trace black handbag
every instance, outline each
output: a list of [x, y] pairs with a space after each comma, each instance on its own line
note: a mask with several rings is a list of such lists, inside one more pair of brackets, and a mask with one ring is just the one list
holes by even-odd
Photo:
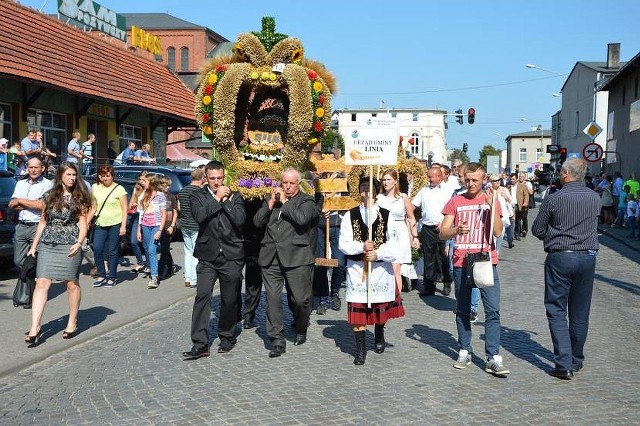
[[13, 294], [13, 303], [14, 307], [29, 305], [31, 305], [31, 299], [33, 291], [27, 280], [23, 280], [19, 278], [16, 284]]
[[29, 308], [32, 302], [32, 298], [35, 285], [35, 280], [37, 260], [36, 257], [31, 256], [27, 256], [24, 261], [21, 269], [19, 277], [14, 290], [12, 299], [15, 307], [22, 306], [26, 308]]

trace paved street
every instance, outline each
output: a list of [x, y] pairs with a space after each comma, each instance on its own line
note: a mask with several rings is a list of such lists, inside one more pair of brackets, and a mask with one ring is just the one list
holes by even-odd
[[[365, 366], [353, 366], [354, 339], [345, 319], [345, 311], [329, 311], [325, 316], [312, 315], [308, 343], [297, 348], [291, 343], [296, 331], [287, 326], [288, 352], [278, 359], [268, 359], [268, 341], [264, 329], [264, 299], [258, 319], [259, 329], [241, 332], [232, 353], [216, 354], [217, 338], [210, 357], [190, 362], [181, 361], [180, 351], [190, 349], [189, 328], [193, 290], [184, 289], [180, 274], [153, 291], [146, 289], [146, 280], [126, 281], [113, 289], [91, 289], [89, 278], [83, 277], [83, 302], [80, 315], [81, 335], [70, 341], [63, 341], [60, 335], [66, 319], [66, 298], [58, 290], [44, 315], [45, 340], [38, 348], [26, 349], [22, 340], [30, 312], [11, 306], [10, 296], [16, 279], [5, 277], [0, 284], [0, 319], [2, 323], [0, 357], [0, 424], [455, 424], [633, 424], [640, 414], [640, 373], [637, 359], [640, 291], [637, 243], [612, 239], [617, 229], [601, 235], [585, 368], [570, 381], [560, 381], [545, 374], [552, 368], [551, 344], [543, 304], [543, 244], [529, 236], [511, 250], [503, 248], [499, 269], [502, 289], [502, 355], [511, 375], [500, 379], [484, 372], [482, 313], [473, 329], [474, 363], [463, 371], [451, 367], [457, 352], [453, 297], [436, 296], [422, 300], [415, 291], [404, 295], [406, 317], [388, 323], [387, 340], [390, 345], [382, 356], [369, 350]], [[369, 333], [369, 349], [373, 347], [373, 333]], [[174, 255], [179, 252], [179, 243], [174, 245]], [[214, 311], [212, 327], [217, 323]]]

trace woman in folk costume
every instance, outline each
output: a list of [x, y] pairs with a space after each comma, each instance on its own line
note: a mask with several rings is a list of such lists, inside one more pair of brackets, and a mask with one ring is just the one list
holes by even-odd
[[[388, 239], [387, 225], [389, 218], [389, 211], [381, 208], [375, 203], [372, 207], [372, 236], [368, 237], [369, 205], [369, 177], [361, 177], [358, 189], [361, 199], [361, 204], [346, 213], [341, 223], [339, 241], [339, 248], [347, 256], [347, 286], [346, 299], [348, 303], [348, 323], [352, 325], [355, 334], [356, 350], [354, 364], [363, 365], [366, 357], [366, 333], [367, 325], [375, 325], [375, 353], [383, 353], [385, 349], [384, 328], [386, 322], [390, 319], [404, 316], [404, 310], [400, 296], [400, 291], [395, 278], [392, 264], [396, 259], [397, 248]], [[370, 275], [365, 276], [368, 262], [372, 265]], [[375, 194], [379, 191], [379, 182], [374, 178]], [[370, 286], [370, 300], [368, 300], [368, 286]], [[370, 301], [371, 307], [367, 306]]]

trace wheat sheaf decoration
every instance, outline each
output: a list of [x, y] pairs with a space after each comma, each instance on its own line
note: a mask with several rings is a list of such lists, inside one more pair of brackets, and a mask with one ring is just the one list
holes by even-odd
[[335, 78], [321, 63], [305, 58], [301, 41], [275, 31], [275, 18], [263, 17], [261, 32], [240, 33], [230, 54], [214, 57], [205, 64], [197, 92], [195, 110], [197, 122], [204, 135], [211, 140], [227, 169], [227, 184], [234, 190], [239, 190], [245, 198], [260, 198], [278, 184], [281, 171], [287, 167], [294, 167], [301, 171], [305, 170], [309, 153], [315, 144], [319, 143], [330, 123], [331, 109], [331, 96], [336, 90]]

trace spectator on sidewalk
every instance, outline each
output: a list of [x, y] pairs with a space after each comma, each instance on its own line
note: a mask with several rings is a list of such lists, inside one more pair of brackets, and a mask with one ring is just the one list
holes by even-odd
[[[98, 277], [92, 286], [110, 288], [116, 285], [117, 271], [119, 256], [120, 238], [126, 234], [127, 212], [127, 194], [125, 188], [114, 182], [114, 170], [112, 166], [101, 166], [96, 173], [98, 182], [92, 185], [91, 195], [93, 204], [88, 216], [89, 224], [93, 216], [97, 215], [95, 226], [93, 243], [94, 259]], [[109, 265], [105, 270], [105, 263]]]
[[69, 312], [66, 326], [62, 335], [63, 340], [73, 338], [78, 332], [78, 315], [81, 298], [81, 291], [79, 283], [79, 272], [81, 260], [81, 247], [87, 232], [87, 214], [91, 205], [90, 194], [74, 163], [62, 163], [57, 171], [53, 186], [43, 197], [42, 214], [32, 243], [27, 255], [38, 257], [36, 277], [36, 285], [33, 296], [30, 328], [25, 340], [29, 347], [37, 347], [42, 332], [41, 328], [42, 318], [48, 297], [48, 293], [53, 280], [60, 280], [65, 282], [68, 294]]
[[178, 194], [178, 202], [179, 222], [184, 244], [184, 260], [183, 267], [184, 283], [185, 287], [197, 288], [197, 279], [196, 268], [198, 261], [193, 255], [196, 240], [197, 240], [199, 226], [192, 216], [190, 198], [193, 192], [201, 188], [203, 183], [204, 172], [202, 168], [196, 168], [191, 173], [191, 180], [190, 184], [183, 187]]
[[109, 165], [113, 165], [116, 159], [118, 154], [115, 149], [115, 141], [113, 140], [109, 140], [108, 145], [107, 156]]
[[27, 136], [21, 140], [21, 151], [23, 151], [27, 159], [27, 160], [35, 157], [39, 158], [42, 151], [41, 147], [36, 139], [36, 130], [29, 130]]
[[87, 137], [87, 141], [82, 144], [83, 164], [83, 173], [82, 171], [83, 176], [88, 176], [90, 173], [92, 168], [94, 156], [93, 153], [93, 144], [95, 141], [95, 136], [93, 133], [89, 133]]
[[586, 170], [586, 162], [576, 158], [570, 158], [563, 163], [561, 169], [561, 182], [563, 186], [561, 190], [545, 198], [532, 227], [533, 235], [544, 241], [544, 250], [548, 253], [544, 264], [545, 288], [544, 302], [554, 350], [554, 368], [548, 373], [554, 377], [568, 380], [573, 376], [573, 372], [582, 370], [584, 362], [584, 346], [587, 336], [598, 245], [597, 225], [601, 207], [601, 201], [597, 194], [584, 186], [583, 180]]
[[72, 134], [72, 139], [68, 141], [67, 148], [67, 162], [75, 164], [78, 164], [79, 160], [83, 158], [83, 155], [81, 150], [81, 146], [79, 142], [81, 135], [79, 131], [75, 130]]
[[32, 243], [36, 231], [36, 227], [39, 223], [44, 205], [43, 198], [43, 194], [53, 187], [53, 183], [43, 176], [44, 170], [44, 166], [42, 162], [39, 158], [35, 157], [27, 161], [27, 168], [28, 178], [20, 180], [17, 182], [10, 200], [8, 206], [14, 210], [19, 211], [18, 222], [15, 227], [14, 242], [14, 262], [17, 267], [21, 268], [27, 253]]
[[149, 144], [143, 144], [140, 149], [135, 152], [133, 159], [133, 164], [145, 165], [149, 165], [156, 162], [155, 157], [151, 157], [149, 153], [151, 148]]
[[[627, 223], [630, 230], [629, 238], [633, 239], [636, 238], [636, 226], [637, 222], [638, 212], [638, 204], [633, 194], [629, 194], [627, 200]], [[640, 240], [640, 233], [637, 237]]]
[[176, 232], [176, 225], [178, 217], [178, 205], [177, 198], [170, 192], [171, 182], [170, 178], [164, 176], [160, 178], [161, 182], [161, 188], [166, 198], [166, 219], [160, 242], [160, 257], [158, 266], [159, 280], [165, 280], [171, 277], [178, 270], [171, 254], [171, 241]]

